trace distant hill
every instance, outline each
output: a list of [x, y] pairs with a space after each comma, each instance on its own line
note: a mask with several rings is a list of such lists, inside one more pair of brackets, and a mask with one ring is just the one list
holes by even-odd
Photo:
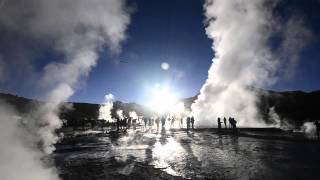
[[[264, 120], [268, 121], [270, 117], [270, 108], [274, 107], [274, 110], [279, 116], [281, 118], [296, 126], [301, 126], [306, 121], [320, 119], [320, 91], [315, 91], [310, 93], [299, 91], [278, 92], [272, 91], [268, 91], [260, 89], [256, 91], [259, 97], [258, 109]], [[64, 108], [61, 111], [60, 117], [71, 122], [85, 120], [97, 119], [100, 105], [98, 104], [68, 102]], [[35, 107], [41, 105], [43, 102], [13, 95], [0, 93], [0, 98], [13, 106], [21, 113], [27, 113]], [[120, 101], [114, 101], [114, 108], [111, 115], [115, 116], [116, 109], [122, 109], [125, 116], [126, 115], [127, 117], [130, 111], [135, 111], [140, 116], [151, 116], [152, 112], [149, 108], [135, 103], [124, 103]], [[196, 96], [183, 99], [186, 108], [189, 108], [196, 98]]]
[[307, 93], [308, 92], [296, 91], [279, 92], [271, 91], [259, 92], [260, 99], [260, 103], [258, 105], [260, 111], [264, 118], [264, 119], [268, 119], [268, 115], [270, 110], [270, 107], [274, 107], [275, 112], [278, 114], [281, 119], [284, 119], [293, 125], [297, 126], [301, 126], [305, 121], [320, 120], [320, 91], [315, 91]]
[[[83, 103], [73, 102], [67, 102], [63, 107], [62, 105], [60, 117], [69, 121], [88, 120], [94, 119], [98, 119], [99, 113], [100, 104]], [[13, 106], [19, 113], [23, 114], [29, 112], [36, 107], [41, 105], [43, 102], [22, 97], [16, 96], [16, 95], [0, 93], [0, 100], [2, 100]], [[124, 103], [120, 101], [114, 101], [113, 106], [112, 114], [115, 118], [116, 114], [116, 110], [122, 109], [125, 116], [129, 116], [129, 111], [135, 111], [138, 116], [152, 116], [152, 111], [146, 107], [135, 103]]]

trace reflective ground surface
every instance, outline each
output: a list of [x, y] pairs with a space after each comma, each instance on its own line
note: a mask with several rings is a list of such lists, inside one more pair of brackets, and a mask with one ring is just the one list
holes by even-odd
[[218, 179], [311, 179], [320, 179], [320, 144], [315, 142], [292, 141], [286, 140], [237, 136], [230, 134], [220, 134], [211, 130], [184, 131], [182, 130], [168, 130], [158, 131], [149, 129], [145, 130], [128, 131], [127, 133], [115, 134], [105, 137], [101, 137], [89, 136], [65, 139], [62, 143], [57, 145], [57, 150], [52, 156], [62, 179], [69, 180], [123, 179]]

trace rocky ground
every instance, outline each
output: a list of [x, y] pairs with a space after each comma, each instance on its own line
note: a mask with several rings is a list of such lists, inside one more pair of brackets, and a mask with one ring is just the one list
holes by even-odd
[[182, 130], [167, 130], [157, 131], [154, 129], [140, 129], [135, 131], [131, 130], [120, 133], [113, 133], [102, 136], [98, 134], [89, 136], [83, 136], [65, 139], [61, 143], [57, 145], [57, 150], [51, 157], [60, 173], [61, 179], [68, 180], [83, 180], [136, 179], [242, 179], [252, 179], [320, 179], [320, 143], [296, 137], [285, 132], [274, 130], [275, 129], [254, 130], [242, 129], [237, 136], [227, 131], [219, 132], [217, 130], [207, 129], [190, 131]]

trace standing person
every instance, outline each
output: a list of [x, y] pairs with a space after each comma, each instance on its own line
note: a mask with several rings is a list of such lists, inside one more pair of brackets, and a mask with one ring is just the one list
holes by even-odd
[[146, 128], [148, 119], [146, 118], [148, 117], [143, 117], [144, 125], [145, 130]]
[[320, 128], [320, 124], [318, 120], [316, 120], [315, 123], [317, 136], [318, 141], [320, 138], [319, 136], [320, 132], [319, 134]]
[[234, 129], [237, 129], [237, 125], [236, 127], [237, 121], [233, 118], [232, 118], [234, 123], [234, 127], [233, 125]]
[[189, 130], [190, 126], [190, 117], [187, 117], [187, 130]]
[[171, 120], [171, 129], [172, 127], [173, 126], [174, 126], [175, 119], [174, 115]]
[[151, 125], [153, 128], [155, 119], [153, 116], [151, 119]]
[[128, 118], [126, 116], [123, 121], [124, 125], [123, 126], [125, 127], [122, 127], [126, 130], [127, 130], [128, 124]]
[[117, 116], [116, 120], [116, 124], [117, 130], [118, 132], [120, 128], [120, 120]]
[[231, 123], [232, 119], [230, 116], [228, 120], [229, 122], [229, 128], [233, 127], [232, 126], [232, 121]]
[[234, 132], [237, 132], [237, 126], [236, 128], [237, 121], [233, 118], [231, 118], [232, 128]]
[[158, 132], [159, 128], [160, 118], [158, 117], [156, 117], [155, 122], [156, 122], [157, 130]]
[[152, 124], [152, 120], [150, 116], [148, 119], [148, 126], [150, 127]]
[[136, 130], [136, 125], [137, 119], [133, 119], [132, 122], [133, 129]]
[[194, 128], [194, 122], [195, 120], [193, 116], [191, 118], [191, 124], [193, 130]]
[[130, 129], [132, 121], [132, 118], [130, 117], [128, 118], [127, 129]]
[[120, 123], [120, 128], [122, 131], [123, 127], [123, 123], [124, 125], [123, 120], [124, 119], [120, 119], [119, 123], [120, 121], [119, 125]]
[[180, 121], [180, 128], [183, 128], [183, 118], [181, 116]]
[[163, 115], [161, 120], [162, 126], [162, 130], [164, 128], [166, 119]]
[[219, 116], [217, 120], [218, 126], [218, 130], [222, 129], [221, 128], [221, 120]]
[[168, 117], [168, 123], [170, 123], [170, 130], [172, 128], [172, 124], [171, 117]]
[[225, 127], [226, 128], [227, 128], [227, 124], [226, 121], [227, 121], [225, 116], [223, 119]]

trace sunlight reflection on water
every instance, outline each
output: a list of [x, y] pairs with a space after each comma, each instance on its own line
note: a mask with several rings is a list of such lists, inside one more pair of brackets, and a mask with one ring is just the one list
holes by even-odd
[[178, 176], [180, 174], [179, 173], [173, 170], [171, 166], [172, 163], [184, 153], [184, 149], [182, 147], [179, 143], [175, 141], [173, 137], [169, 137], [165, 139], [165, 142], [157, 140], [157, 141], [154, 146], [153, 151], [153, 156], [154, 160], [152, 164], [155, 165], [156, 168], [160, 168], [172, 175]]

